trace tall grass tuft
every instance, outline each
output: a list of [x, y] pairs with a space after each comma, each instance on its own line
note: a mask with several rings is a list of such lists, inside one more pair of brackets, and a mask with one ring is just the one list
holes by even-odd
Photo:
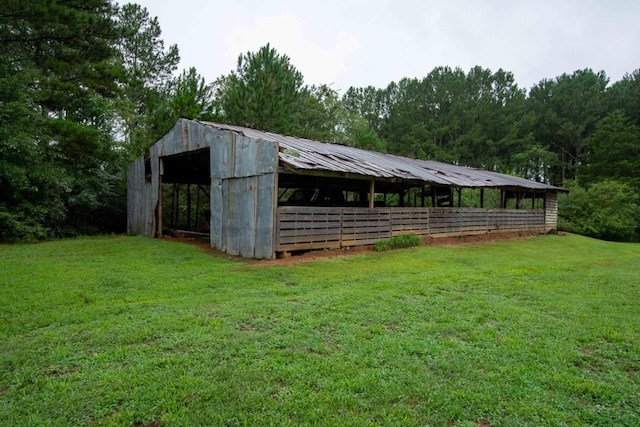
[[421, 245], [421, 239], [417, 235], [413, 234], [405, 234], [392, 237], [387, 239], [383, 239], [376, 242], [375, 247], [375, 251], [382, 251], [399, 248], [403, 248], [417, 246]]

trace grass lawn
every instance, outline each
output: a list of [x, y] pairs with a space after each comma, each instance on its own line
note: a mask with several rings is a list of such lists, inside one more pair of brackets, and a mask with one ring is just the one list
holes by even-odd
[[84, 238], [31, 245], [0, 246], [0, 425], [342, 425], [453, 425], [457, 426], [572, 425], [640, 425], [640, 245], [610, 243], [569, 235], [459, 246], [415, 248], [320, 260], [296, 265], [244, 264], [210, 255], [191, 245], [151, 239], [127, 237]]

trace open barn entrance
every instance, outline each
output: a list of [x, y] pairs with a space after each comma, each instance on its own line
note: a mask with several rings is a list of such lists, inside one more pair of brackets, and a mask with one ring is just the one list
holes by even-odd
[[161, 202], [162, 210], [160, 228], [163, 234], [169, 234], [183, 236], [210, 236], [210, 185], [211, 181], [210, 166], [210, 149], [206, 148], [176, 155], [161, 157], [162, 171]]

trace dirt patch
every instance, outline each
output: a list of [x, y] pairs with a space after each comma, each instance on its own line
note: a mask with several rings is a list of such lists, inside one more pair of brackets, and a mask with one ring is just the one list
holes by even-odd
[[[203, 251], [213, 256], [248, 265], [262, 265], [266, 266], [279, 265], [291, 265], [323, 259], [348, 257], [348, 256], [370, 252], [374, 250], [374, 246], [362, 246], [346, 248], [326, 250], [315, 250], [296, 253], [283, 258], [271, 260], [254, 260], [230, 255], [210, 247], [209, 239], [205, 238], [183, 237], [163, 237], [164, 240], [180, 242], [194, 245]], [[532, 238], [541, 234], [534, 232], [503, 232], [499, 233], [490, 233], [468, 236], [444, 237], [429, 237], [423, 238], [423, 246], [449, 246], [475, 244], [481, 243]]]

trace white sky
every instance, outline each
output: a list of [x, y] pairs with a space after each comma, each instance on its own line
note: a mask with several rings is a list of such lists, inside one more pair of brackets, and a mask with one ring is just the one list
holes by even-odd
[[307, 84], [326, 83], [343, 92], [351, 86], [385, 86], [404, 77], [424, 77], [437, 65], [458, 66], [467, 71], [476, 64], [494, 71], [500, 68], [513, 72], [520, 87], [529, 88], [541, 80], [588, 67], [597, 71], [604, 70], [613, 83], [640, 67], [640, 0], [295, 0], [132, 0], [147, 8], [151, 16], [158, 16], [166, 46], [177, 43], [181, 57], [181, 68], [194, 67], [210, 82], [235, 68], [240, 53], [257, 50], [268, 42], [280, 53], [288, 55], [292, 63], [304, 76]]

